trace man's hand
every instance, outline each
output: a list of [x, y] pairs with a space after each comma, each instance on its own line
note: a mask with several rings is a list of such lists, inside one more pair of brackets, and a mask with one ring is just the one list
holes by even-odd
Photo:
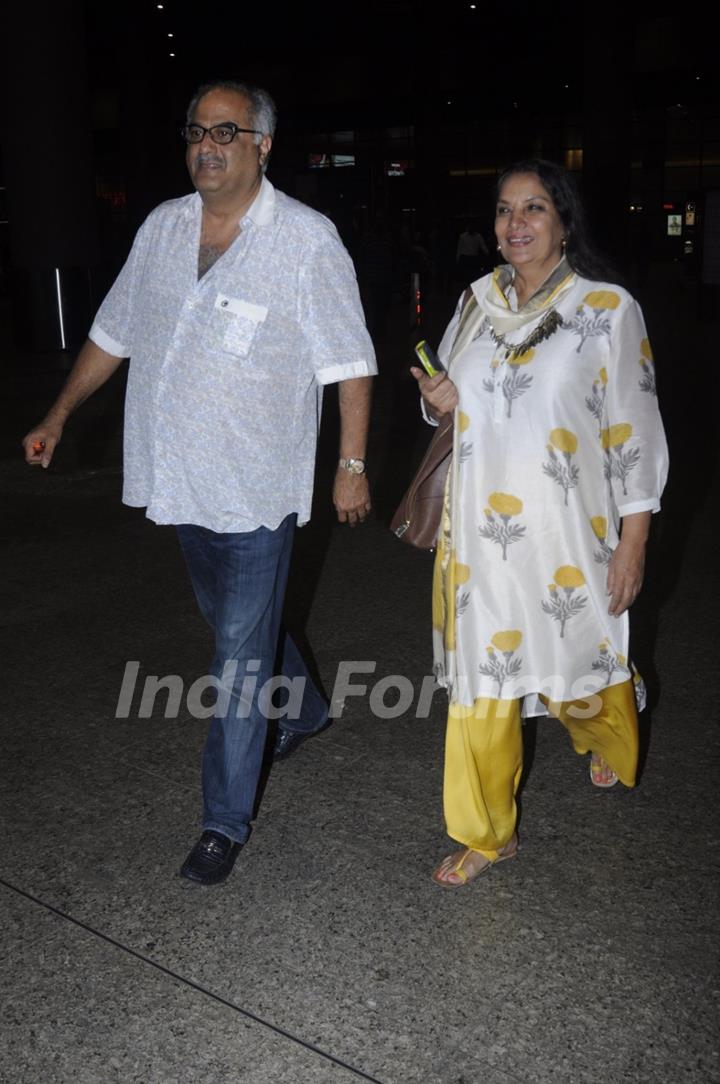
[[365, 474], [354, 474], [339, 466], [336, 472], [333, 490], [333, 502], [337, 512], [339, 523], [347, 522], [353, 527], [364, 520], [371, 509], [371, 504], [368, 480]]
[[41, 424], [29, 433], [22, 442], [27, 463], [47, 468], [51, 462], [56, 446], [61, 439], [65, 423], [74, 410], [109, 379], [121, 363], [122, 358], [107, 353], [88, 338], [80, 351], [62, 391]]
[[[350, 378], [339, 383], [340, 437], [339, 458], [364, 460], [370, 412], [372, 377]], [[333, 501], [340, 523], [348, 522], [352, 527], [365, 519], [371, 508], [368, 480], [365, 474], [356, 474], [338, 465], [333, 488]]]
[[446, 373], [440, 373], [434, 377], [429, 377], [419, 368], [411, 366], [411, 372], [417, 381], [422, 396], [432, 415], [438, 418], [445, 414], [452, 412], [458, 404], [459, 400], [456, 386]]
[[62, 436], [62, 426], [50, 422], [46, 420], [26, 435], [22, 442], [25, 453], [26, 462], [30, 465], [40, 465], [44, 468], [48, 467], [53, 457], [54, 451]]

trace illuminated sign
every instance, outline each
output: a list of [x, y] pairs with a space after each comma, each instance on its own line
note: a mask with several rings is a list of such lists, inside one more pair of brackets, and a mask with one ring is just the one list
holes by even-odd
[[355, 156], [343, 154], [310, 154], [308, 157], [308, 165], [310, 169], [350, 167], [355, 167]]
[[385, 172], [388, 177], [398, 177], [405, 176], [409, 170], [414, 167], [414, 162], [410, 160], [398, 160], [385, 163]]

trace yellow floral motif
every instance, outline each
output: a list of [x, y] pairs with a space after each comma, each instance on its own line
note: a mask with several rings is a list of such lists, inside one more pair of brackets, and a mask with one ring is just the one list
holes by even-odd
[[461, 585], [467, 583], [470, 577], [470, 567], [460, 562], [454, 561], [454, 581], [456, 585]]
[[488, 499], [488, 503], [491, 509], [501, 516], [515, 516], [521, 514], [523, 507], [523, 503], [520, 499], [508, 494], [496, 492], [489, 495]]
[[598, 377], [593, 380], [591, 394], [585, 397], [585, 402], [588, 409], [597, 420], [599, 432], [602, 432], [602, 427], [607, 391], [608, 378], [606, 369], [604, 367], [599, 370]]
[[583, 300], [590, 308], [606, 310], [608, 309], [613, 310], [619, 306], [620, 302], [620, 296], [611, 291], [593, 291], [585, 296]]
[[625, 451], [624, 446], [634, 432], [631, 423], [624, 422], [612, 425], [600, 432], [601, 445], [606, 454], [604, 465], [604, 475], [607, 480], [617, 479], [622, 483], [623, 493], [627, 497], [627, 480], [630, 473], [640, 460], [641, 453], [639, 447], [631, 447]]
[[456, 560], [455, 551], [448, 557], [444, 545], [439, 543], [436, 555], [433, 578], [433, 626], [443, 631], [446, 650], [454, 650], [456, 645], [456, 619], [464, 611], [469, 601], [469, 595], [465, 593], [458, 593], [458, 588], [470, 581], [471, 567]]
[[462, 411], [458, 411], [458, 418], [457, 423], [459, 432], [465, 432], [468, 428], [470, 424], [470, 420], [469, 416]]
[[606, 450], [622, 446], [630, 437], [633, 431], [631, 423], [619, 423], [606, 428], [601, 431], [601, 440], [603, 449]]
[[491, 638], [491, 644], [503, 653], [516, 651], [522, 640], [522, 633], [517, 630], [496, 632]]
[[577, 438], [571, 431], [561, 428], [556, 428], [550, 432], [550, 443], [558, 450], [564, 453], [573, 454], [577, 451], [577, 447], [578, 443]]
[[627, 671], [627, 661], [625, 656], [621, 654], [616, 654], [614, 650], [606, 638], [599, 646], [599, 656], [591, 664], [592, 669], [605, 674], [605, 685], [608, 686], [614, 672], [619, 671]]
[[[503, 560], [507, 560], [507, 547], [523, 539], [527, 528], [520, 524], [511, 524], [509, 519], [520, 514], [523, 509], [523, 501], [513, 495], [499, 492], [494, 492], [487, 497], [488, 505], [484, 510], [486, 522], [478, 526], [478, 531], [481, 537], [487, 539], [500, 546], [502, 550]], [[497, 520], [493, 512], [499, 517]]]
[[[574, 566], [560, 566], [554, 573], [554, 583], [549, 586], [550, 599], [541, 601], [542, 609], [560, 624], [560, 637], [563, 638], [567, 621], [579, 613], [586, 605], [588, 601], [588, 596], [575, 594], [575, 590], [585, 585], [585, 578], [580, 569]], [[558, 592], [558, 586], [564, 590], [562, 594]]]
[[590, 519], [591, 527], [600, 544], [599, 548], [595, 550], [593, 555], [596, 562], [608, 566], [614, 552], [607, 542], [608, 525], [606, 517], [601, 516], [595, 516]]
[[581, 570], [573, 566], [562, 566], [555, 571], [554, 579], [558, 586], [565, 588], [577, 588], [583, 586], [586, 582]]
[[[512, 417], [513, 402], [528, 391], [533, 382], [533, 375], [529, 372], [521, 370], [531, 362], [536, 355], [533, 347], [521, 353], [515, 355], [511, 349], [505, 351], [505, 359], [507, 367], [502, 376], [501, 390], [506, 403], [506, 414], [508, 418]], [[491, 377], [483, 379], [483, 388], [490, 393], [495, 393], [495, 385], [500, 376], [497, 371], [501, 364], [496, 357], [491, 362]]]
[[470, 566], [464, 565], [453, 557], [452, 564], [452, 576], [453, 582], [459, 586], [462, 583], [466, 583], [470, 578]]
[[652, 353], [648, 338], [642, 340], [640, 347], [641, 356], [639, 359], [639, 364], [643, 372], [643, 376], [639, 382], [641, 390], [656, 396], [657, 392], [655, 370]]
[[607, 532], [607, 521], [605, 517], [599, 516], [591, 517], [591, 524], [594, 532], [598, 539], [603, 540], [606, 538]]
[[[549, 455], [549, 461], [542, 464], [542, 472], [554, 480], [564, 490], [564, 502], [567, 507], [569, 490], [578, 485], [580, 472], [579, 467], [572, 462], [572, 455], [577, 451], [578, 440], [575, 434], [565, 428], [555, 428], [550, 433], [547, 448]], [[565, 463], [559, 458], [557, 452], [562, 453]]]
[[[508, 679], [516, 676], [522, 670], [522, 658], [512, 658], [522, 640], [522, 633], [518, 630], [497, 631], [491, 638], [491, 646], [486, 646], [487, 662], [479, 664], [478, 669], [481, 673], [495, 680], [498, 684], [497, 697], [501, 699], [504, 684]], [[496, 649], [503, 656], [502, 660], [496, 653]]]
[[572, 318], [563, 321], [563, 328], [580, 337], [576, 353], [580, 354], [587, 339], [603, 336], [609, 336], [611, 332], [611, 320], [607, 314], [611, 310], [616, 309], [620, 303], [619, 295], [611, 291], [594, 291], [584, 296], [583, 301], [577, 306], [575, 314]]

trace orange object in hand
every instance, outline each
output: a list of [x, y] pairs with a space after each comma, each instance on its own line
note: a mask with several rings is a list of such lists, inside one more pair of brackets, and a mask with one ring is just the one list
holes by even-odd
[[41, 454], [45, 449], [46, 445], [44, 441], [35, 441], [32, 446], [33, 452], [37, 455]]

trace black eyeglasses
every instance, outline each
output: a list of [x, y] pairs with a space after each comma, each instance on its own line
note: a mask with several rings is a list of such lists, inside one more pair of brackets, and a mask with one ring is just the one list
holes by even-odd
[[209, 128], [194, 123], [183, 126], [180, 133], [187, 144], [200, 144], [207, 133], [215, 144], [229, 144], [238, 133], [263, 134], [258, 130], [243, 128], [232, 123], [218, 124]]

